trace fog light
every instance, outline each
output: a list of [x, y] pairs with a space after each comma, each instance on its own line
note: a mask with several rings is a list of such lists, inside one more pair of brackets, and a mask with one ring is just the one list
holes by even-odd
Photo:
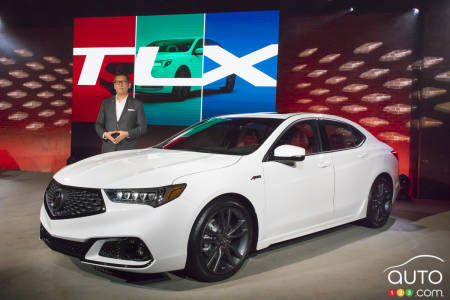
[[108, 241], [104, 243], [99, 253], [100, 256], [123, 260], [144, 261], [148, 261], [153, 259], [153, 258], [149, 250], [143, 241], [137, 238], [120, 238], [114, 240]]
[[143, 245], [139, 245], [138, 248], [137, 253], [139, 257], [141, 257], [145, 256], [145, 251], [144, 247], [141, 246]]

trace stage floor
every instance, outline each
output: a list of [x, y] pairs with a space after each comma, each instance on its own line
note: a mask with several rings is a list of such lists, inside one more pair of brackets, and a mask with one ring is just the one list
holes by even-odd
[[[197, 299], [388, 299], [388, 289], [442, 289], [445, 297], [449, 297], [450, 261], [450, 201], [428, 201], [396, 202], [393, 213], [387, 225], [381, 229], [369, 229], [356, 224], [349, 224], [272, 246], [253, 255], [236, 275], [228, 280], [216, 283], [197, 282], [187, 277], [181, 271], [159, 274], [133, 274], [112, 272], [82, 264], [77, 260], [50, 250], [39, 238], [39, 213], [45, 189], [53, 174], [22, 171], [0, 170], [0, 235], [2, 239], [0, 246], [0, 299]], [[418, 255], [432, 255], [440, 257], [445, 263], [428, 258], [419, 258], [411, 262], [418, 270], [438, 269], [443, 274], [443, 281], [437, 285], [393, 285], [388, 282], [386, 268], [401, 264]]]

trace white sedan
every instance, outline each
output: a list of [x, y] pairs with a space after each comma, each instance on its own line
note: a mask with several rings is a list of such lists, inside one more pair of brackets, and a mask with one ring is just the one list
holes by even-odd
[[269, 245], [361, 219], [370, 227], [381, 227], [386, 223], [399, 188], [398, 175], [398, 160], [392, 148], [378, 140], [361, 126], [346, 119], [330, 115], [305, 113], [287, 114], [260, 113], [221, 116], [209, 119], [188, 128], [156, 146], [146, 149], [115, 152], [95, 156], [65, 167], [55, 174], [46, 191], [41, 212], [41, 239], [52, 249], [78, 258], [84, 263], [133, 272], [150, 273], [184, 269], [193, 277], [205, 281], [216, 281], [228, 278], [239, 269], [250, 252], [268, 247]]

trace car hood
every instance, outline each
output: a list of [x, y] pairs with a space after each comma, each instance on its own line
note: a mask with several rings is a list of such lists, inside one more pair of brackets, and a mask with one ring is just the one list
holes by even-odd
[[64, 168], [54, 175], [54, 179], [60, 183], [66, 185], [93, 188], [138, 188], [163, 186], [172, 184], [176, 178], [187, 175], [227, 167], [239, 161], [240, 156], [184, 151], [151, 148], [147, 149], [112, 152], [91, 157]]
[[160, 60], [175, 59], [181, 57], [185, 57], [191, 54], [188, 52], [158, 52], [157, 56], [156, 56], [155, 60]]

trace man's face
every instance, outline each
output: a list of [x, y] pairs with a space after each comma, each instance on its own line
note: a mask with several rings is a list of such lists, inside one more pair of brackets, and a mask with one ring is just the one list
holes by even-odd
[[124, 94], [128, 94], [128, 89], [129, 89], [131, 85], [129, 81], [128, 83], [127, 77], [123, 75], [116, 75], [114, 81], [114, 88], [117, 94], [124, 95]]

